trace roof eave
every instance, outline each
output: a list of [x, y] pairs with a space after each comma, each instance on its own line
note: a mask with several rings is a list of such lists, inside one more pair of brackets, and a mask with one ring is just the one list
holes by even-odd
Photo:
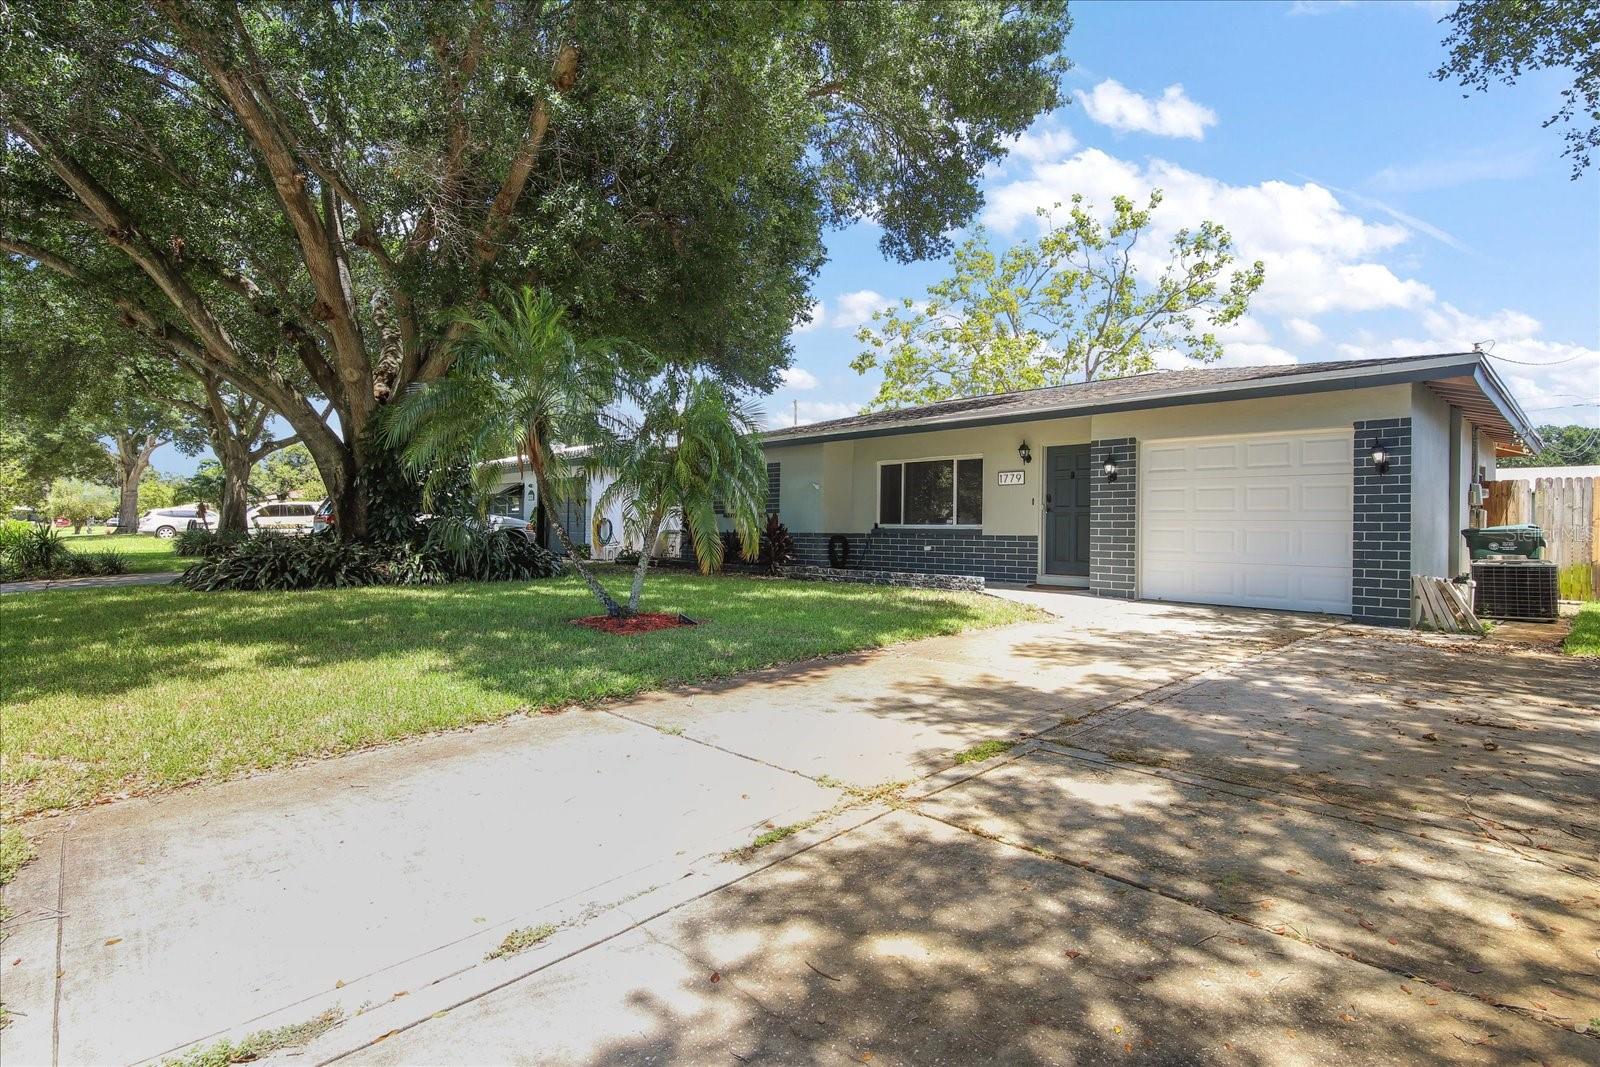
[[[1085, 404], [1039, 408], [996, 416], [964, 415], [928, 419], [904, 424], [852, 430], [843, 427], [836, 430], [795, 434], [764, 442], [764, 448], [847, 440], [1061, 418], [1073, 418], [1131, 410], [1237, 400], [1419, 382], [1449, 376], [1449, 372], [1475, 376], [1485, 363], [1481, 353], [1449, 353], [1388, 368], [1364, 367], [1348, 371], [1333, 371], [1265, 380], [1252, 379]], [[1519, 418], [1521, 414], [1496, 380], [1496, 394], [1489, 397], [1499, 407], [1509, 403]]]

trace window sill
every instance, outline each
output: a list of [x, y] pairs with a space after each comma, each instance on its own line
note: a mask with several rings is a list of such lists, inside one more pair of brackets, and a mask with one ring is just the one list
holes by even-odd
[[876, 526], [883, 529], [905, 530], [983, 530], [983, 524], [900, 524], [877, 523]]

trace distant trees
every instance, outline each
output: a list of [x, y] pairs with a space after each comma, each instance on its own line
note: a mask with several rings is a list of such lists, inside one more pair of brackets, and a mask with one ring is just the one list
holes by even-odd
[[115, 490], [105, 485], [77, 478], [62, 478], [52, 483], [46, 501], [48, 517], [67, 519], [75, 534], [93, 519], [104, 519], [117, 508], [118, 496]]
[[1590, 465], [1600, 465], [1600, 426], [1571, 425], [1546, 425], [1537, 427], [1543, 446], [1538, 453], [1528, 456], [1517, 456], [1502, 458], [1497, 461], [1497, 466], [1513, 468]]

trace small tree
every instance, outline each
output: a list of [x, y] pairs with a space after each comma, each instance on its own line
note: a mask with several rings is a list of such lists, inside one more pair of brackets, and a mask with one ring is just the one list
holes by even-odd
[[1237, 322], [1264, 279], [1263, 263], [1227, 274], [1234, 257], [1231, 236], [1211, 221], [1173, 235], [1167, 265], [1152, 282], [1140, 283], [1134, 251], [1163, 195], [1157, 189], [1142, 210], [1125, 197], [1115, 197], [1110, 222], [1103, 226], [1081, 196], [1073, 196], [1068, 222], [1054, 225], [1049, 211], [1038, 212], [1049, 226], [1035, 242], [1023, 242], [998, 255], [989, 249], [983, 230], [955, 251], [953, 275], [929, 288], [925, 304], [910, 301], [873, 315], [875, 327], [864, 327], [857, 336], [867, 347], [850, 365], [860, 373], [881, 368], [885, 378], [871, 407], [886, 408], [1132, 374], [1153, 369], [1155, 353], [1172, 348], [1201, 363], [1216, 360], [1223, 352], [1211, 328]]
[[565, 308], [547, 292], [525, 289], [500, 292], [502, 308], [486, 304], [480, 314], [462, 317], [450, 373], [437, 381], [414, 386], [388, 409], [379, 430], [387, 446], [398, 451], [406, 467], [423, 477], [425, 505], [435, 492], [451, 488], [462, 463], [470, 466], [483, 509], [498, 472], [489, 462], [511, 456], [534, 477], [549, 526], [567, 553], [569, 561], [609, 616], [627, 614], [595, 577], [562, 525], [555, 505], [578, 490], [584, 463], [559, 446], [569, 443], [592, 443], [606, 434], [605, 411], [617, 393], [618, 345], [601, 340], [578, 340], [568, 325]]
[[597, 453], [598, 462], [614, 471], [614, 479], [597, 501], [597, 511], [621, 502], [627, 531], [642, 539], [641, 553], [632, 582], [627, 610], [637, 612], [659, 530], [670, 512], [679, 512], [685, 532], [691, 535], [699, 569], [707, 574], [722, 566], [724, 551], [718, 513], [729, 520], [747, 559], [756, 557], [765, 516], [766, 469], [758, 435], [758, 414], [721, 383], [672, 372], [664, 381], [638, 391], [642, 415], [628, 433]]
[[108, 486], [76, 478], [62, 478], [52, 483], [46, 501], [49, 514], [56, 518], [64, 518], [69, 521], [75, 534], [79, 532], [91, 519], [110, 515], [117, 507], [118, 493]]

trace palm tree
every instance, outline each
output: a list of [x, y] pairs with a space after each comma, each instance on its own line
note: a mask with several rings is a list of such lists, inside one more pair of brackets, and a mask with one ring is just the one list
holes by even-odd
[[765, 516], [766, 468], [757, 433], [758, 413], [717, 381], [675, 372], [635, 396], [642, 413], [629, 433], [610, 440], [597, 460], [615, 475], [596, 506], [600, 510], [621, 502], [626, 530], [643, 542], [629, 595], [628, 610], [636, 613], [661, 525], [674, 510], [680, 514], [684, 530], [692, 536], [697, 563], [703, 574], [721, 567], [724, 551], [718, 516], [728, 518], [747, 559], [757, 554]]
[[466, 463], [483, 500], [498, 473], [489, 461], [514, 455], [523, 472], [532, 472], [548, 523], [577, 572], [611, 617], [626, 614], [581, 558], [554, 508], [584, 482], [585, 462], [561, 443], [590, 443], [607, 435], [609, 418], [606, 413], [618, 390], [619, 343], [578, 339], [566, 323], [566, 308], [547, 292], [528, 289], [501, 291], [502, 308], [486, 304], [480, 313], [461, 317], [465, 329], [455, 344], [452, 370], [441, 379], [412, 387], [388, 411], [380, 427], [384, 440], [413, 472], [425, 472], [425, 501]]

